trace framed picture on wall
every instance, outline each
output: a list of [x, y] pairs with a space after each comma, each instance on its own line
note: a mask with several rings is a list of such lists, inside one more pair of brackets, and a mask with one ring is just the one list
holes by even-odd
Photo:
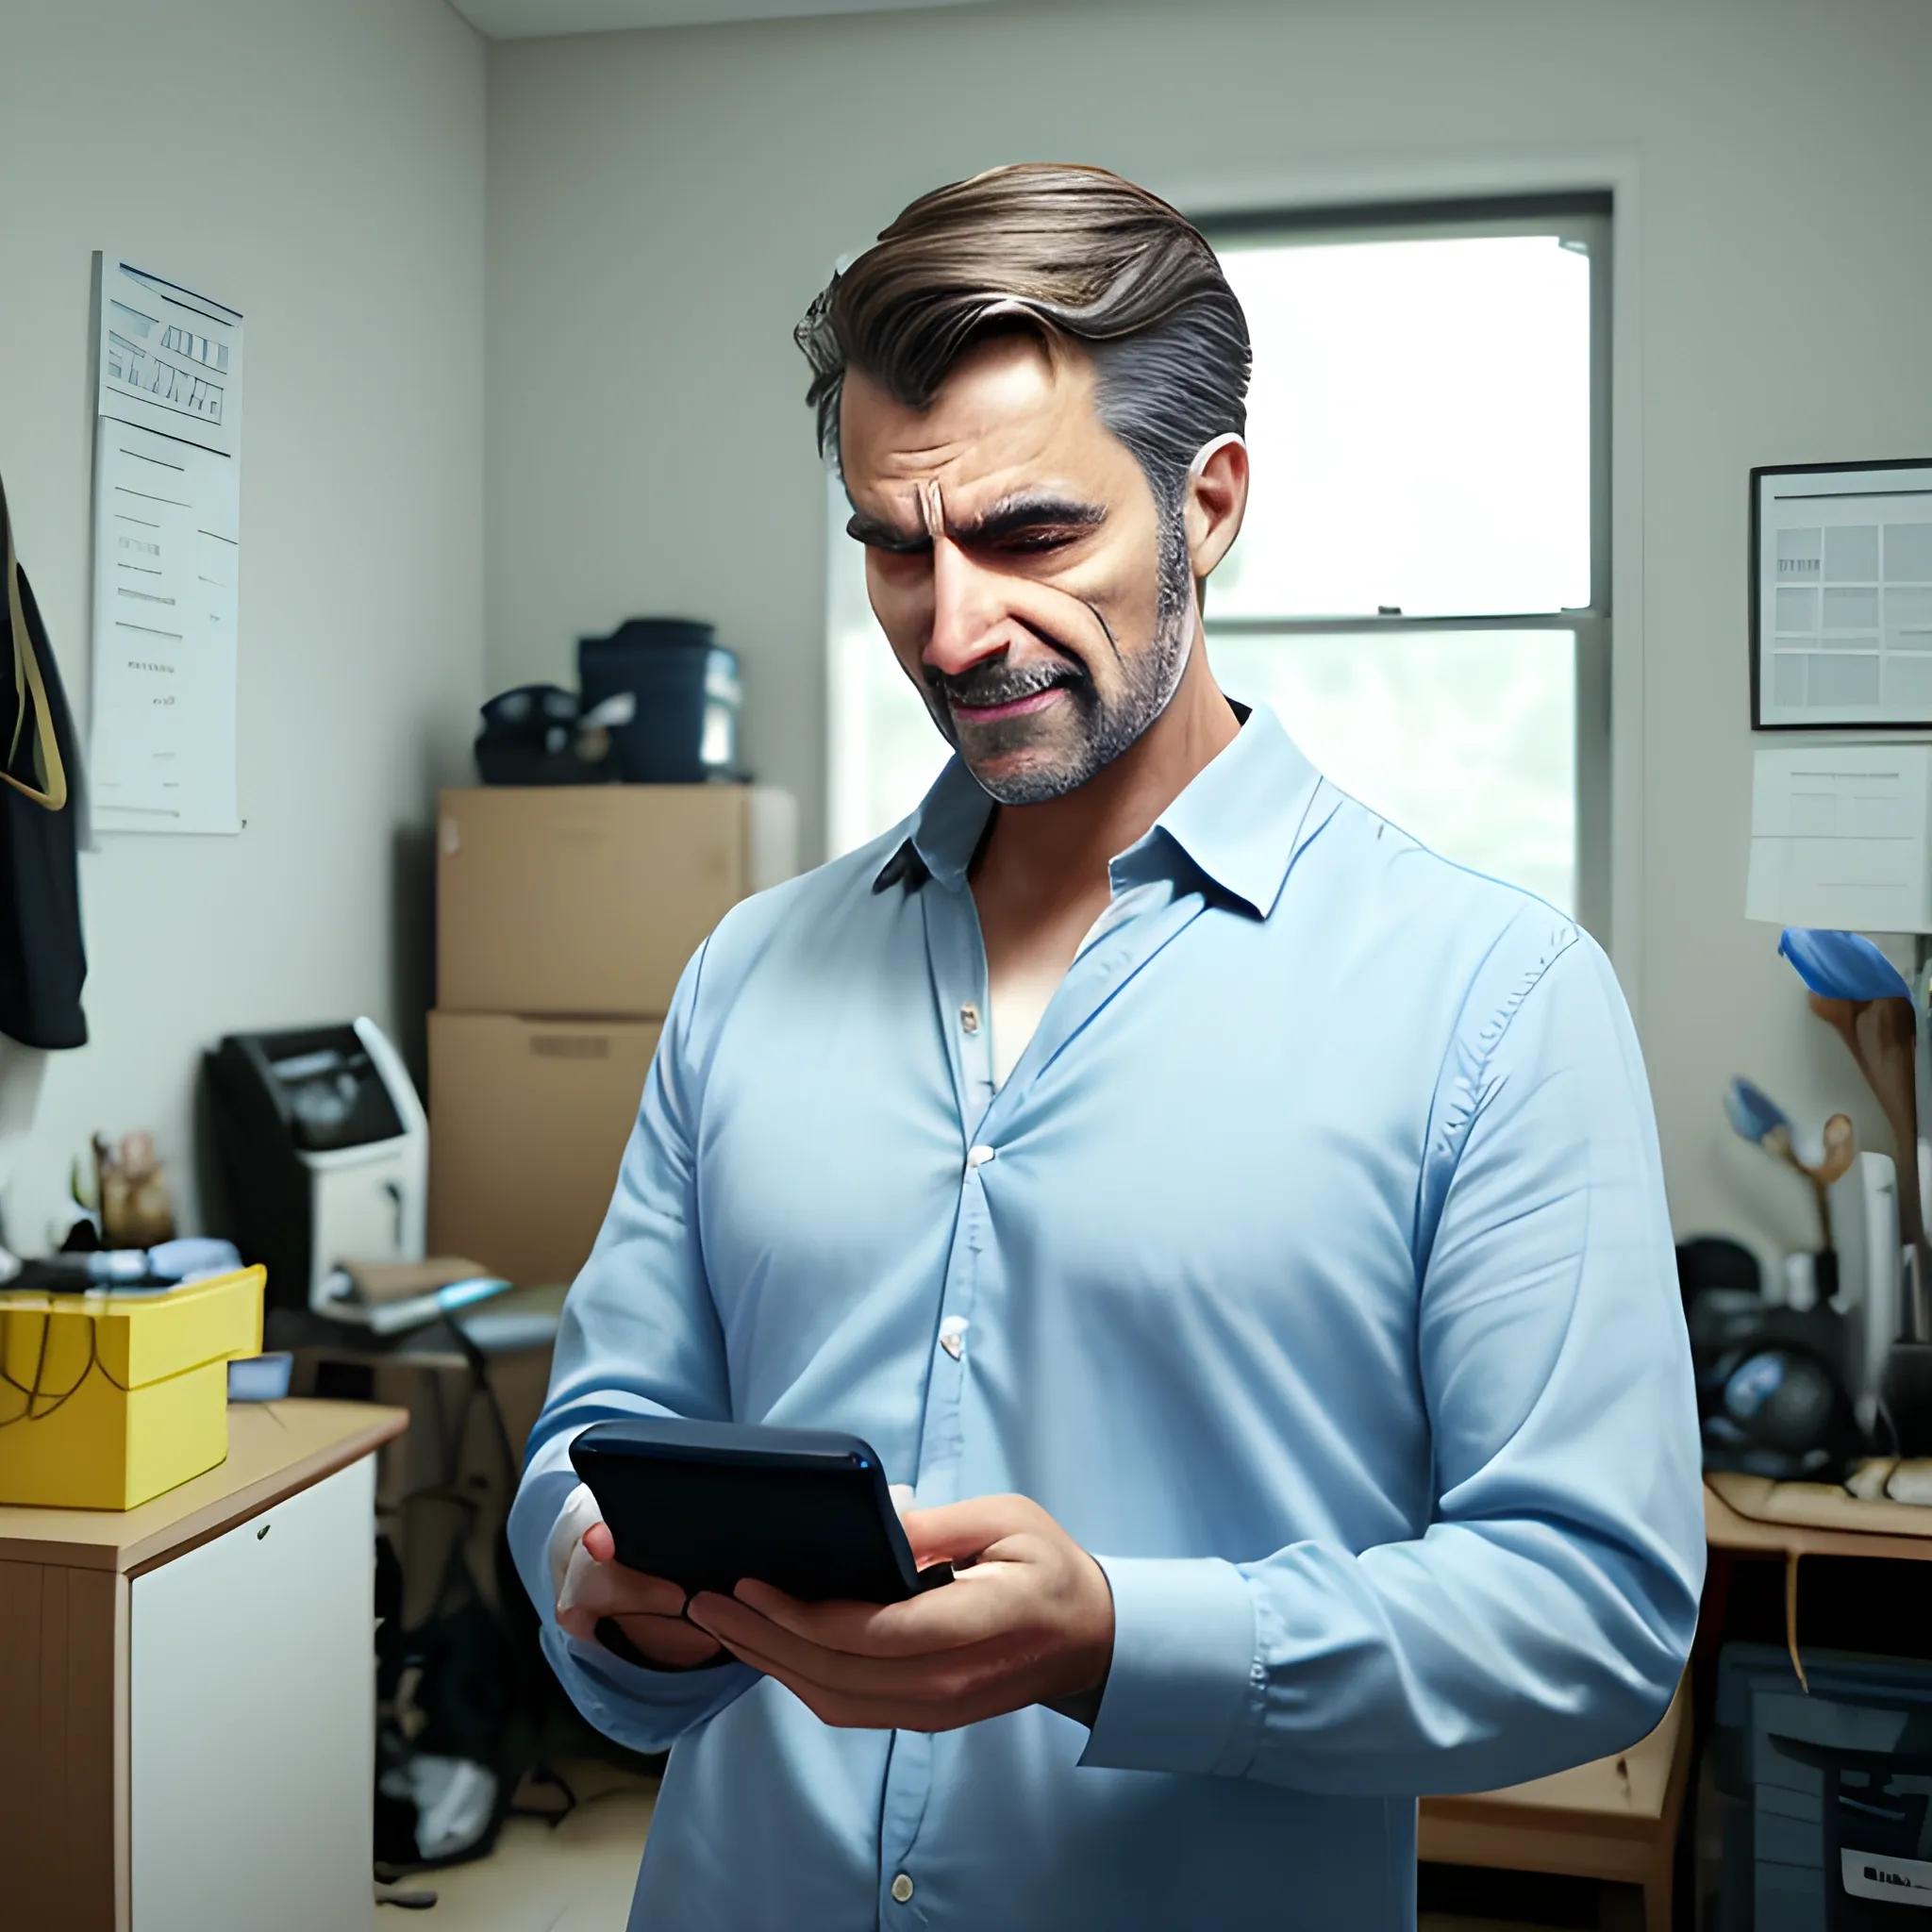
[[1753, 728], [1932, 727], [1932, 458], [1760, 468], [1751, 471], [1750, 671]]

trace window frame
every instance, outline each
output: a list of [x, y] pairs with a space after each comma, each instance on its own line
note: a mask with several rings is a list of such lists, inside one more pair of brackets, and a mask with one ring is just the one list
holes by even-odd
[[1250, 637], [1511, 630], [1569, 630], [1574, 639], [1575, 920], [1609, 951], [1612, 903], [1611, 594], [1611, 447], [1614, 199], [1608, 191], [1230, 210], [1190, 217], [1211, 244], [1277, 242], [1290, 245], [1552, 234], [1583, 243], [1590, 260], [1590, 604], [1547, 610], [1399, 616], [1215, 617], [1210, 594], [1204, 602], [1203, 628], [1210, 647], [1215, 635]]

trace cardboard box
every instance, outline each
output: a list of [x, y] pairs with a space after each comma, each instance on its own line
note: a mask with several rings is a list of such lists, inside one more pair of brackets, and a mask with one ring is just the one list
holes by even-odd
[[153, 1295], [0, 1293], [0, 1504], [108, 1509], [130, 1509], [223, 1462], [227, 1455], [227, 1361], [260, 1352], [264, 1270], [255, 1267]]
[[661, 1017], [667, 1010], [679, 974], [723, 914], [741, 899], [786, 877], [796, 870], [796, 807], [790, 794], [762, 786], [591, 786], [568, 788], [498, 787], [443, 791], [440, 799], [438, 870], [438, 1007], [451, 1012]]
[[464, 1255], [523, 1286], [570, 1282], [586, 1259], [607, 1210], [661, 1027], [655, 1022], [585, 1022], [435, 1011], [429, 1017], [430, 1191], [428, 1239], [432, 1253]]

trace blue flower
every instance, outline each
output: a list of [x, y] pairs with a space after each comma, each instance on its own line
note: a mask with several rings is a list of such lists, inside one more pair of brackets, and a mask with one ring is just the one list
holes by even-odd
[[1782, 933], [1778, 951], [1790, 961], [1809, 991], [1822, 997], [1861, 1002], [1889, 998], [1911, 999], [1910, 990], [1903, 977], [1873, 942], [1859, 934], [1829, 930], [1788, 928]]
[[1790, 1121], [1776, 1103], [1751, 1082], [1740, 1076], [1733, 1080], [1723, 1100], [1729, 1123], [1738, 1135], [1749, 1141], [1760, 1144], [1780, 1129], [1790, 1132]]

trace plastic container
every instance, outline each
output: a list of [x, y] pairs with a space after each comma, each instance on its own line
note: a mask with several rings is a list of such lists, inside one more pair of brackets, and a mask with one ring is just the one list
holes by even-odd
[[228, 1361], [226, 1393], [229, 1402], [255, 1403], [279, 1401], [289, 1396], [291, 1384], [293, 1357], [291, 1352], [274, 1352], [232, 1359]]
[[131, 1508], [223, 1462], [227, 1453], [227, 1362], [260, 1352], [264, 1269], [255, 1267], [154, 1293], [0, 1294], [0, 1504], [113, 1509]]
[[691, 784], [737, 777], [737, 722], [741, 697], [737, 655], [717, 645], [712, 625], [687, 619], [633, 618], [607, 638], [579, 639], [577, 666], [583, 711], [622, 691], [634, 694], [637, 708], [630, 723], [612, 729], [612, 754], [623, 782]]

